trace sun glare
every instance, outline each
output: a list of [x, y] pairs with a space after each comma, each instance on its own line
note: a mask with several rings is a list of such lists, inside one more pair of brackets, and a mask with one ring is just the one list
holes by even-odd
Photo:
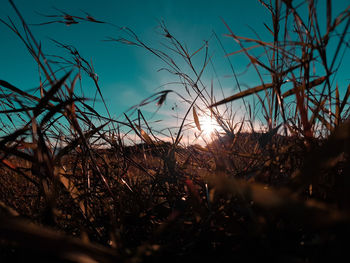
[[210, 136], [214, 135], [215, 131], [219, 131], [221, 129], [219, 125], [217, 123], [215, 119], [209, 116], [203, 116], [200, 120], [201, 127], [203, 135]]

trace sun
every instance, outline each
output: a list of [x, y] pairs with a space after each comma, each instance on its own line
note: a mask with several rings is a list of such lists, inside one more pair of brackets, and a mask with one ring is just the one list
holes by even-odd
[[202, 130], [203, 135], [211, 136], [215, 134], [215, 132], [220, 130], [220, 126], [218, 124], [215, 119], [209, 116], [202, 116], [200, 119], [201, 130]]

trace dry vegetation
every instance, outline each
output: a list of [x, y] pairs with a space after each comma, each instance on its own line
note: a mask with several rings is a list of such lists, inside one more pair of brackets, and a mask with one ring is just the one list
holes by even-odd
[[[237, 80], [239, 92], [220, 101], [216, 101], [211, 88], [207, 89], [201, 78], [210, 60], [206, 44], [193, 55], [161, 24], [169, 53], [148, 46], [129, 29], [123, 28], [126, 37], [112, 40], [145, 48], [163, 61], [168, 71], [178, 76], [188, 94], [187, 98], [182, 97], [188, 104], [188, 112], [182, 117], [184, 121], [171, 138], [171, 143], [162, 141], [149, 125], [140, 110], [136, 111], [136, 117], [125, 116], [125, 122], [98, 114], [87, 100], [74, 92], [82, 72], [86, 72], [94, 81], [97, 93], [103, 98], [97, 77], [92, 67], [73, 47], [58, 43], [70, 53], [70, 58], [56, 58], [62, 62], [60, 70], [54, 69], [18, 11], [18, 16], [22, 29], [18, 28], [13, 20], [0, 20], [20, 38], [39, 66], [42, 81], [37, 91], [29, 93], [0, 79], [1, 130], [0, 151], [1, 174], [0, 179], [0, 256], [3, 262], [32, 260], [47, 262], [157, 262], [202, 261], [207, 260], [215, 262], [265, 260], [272, 262], [331, 262], [348, 256], [350, 197], [349, 159], [350, 131], [348, 98], [350, 93], [350, 85], [342, 95], [342, 87], [335, 86], [333, 81], [348, 43], [347, 35], [350, 22], [350, 8], [335, 17], [331, 17], [331, 1], [326, 1], [327, 17], [325, 32], [321, 30], [314, 3], [310, 0], [303, 3], [308, 12], [308, 18], [301, 17], [292, 1], [260, 1], [271, 12], [272, 22], [267, 28], [273, 36], [273, 42], [236, 36], [227, 24], [228, 37], [236, 41], [249, 60], [249, 65], [261, 78], [261, 86], [242, 90]], [[201, 130], [198, 114], [209, 111], [225, 132], [205, 147], [194, 145], [185, 147], [182, 143], [182, 135], [189, 115], [193, 116], [195, 128]], [[235, 124], [230, 103], [239, 99], [244, 99], [248, 122], [252, 121], [256, 106], [263, 114], [268, 129], [265, 133], [243, 132], [244, 121]], [[60, 13], [55, 20], [68, 25], [82, 23], [104, 23], [89, 16], [83, 18]], [[126, 128], [138, 135], [143, 144], [125, 145], [122, 129]], [[164, 90], [142, 102], [143, 105], [152, 102], [162, 105], [172, 90]], [[179, 58], [186, 62], [192, 72], [186, 73], [174, 62]], [[198, 68], [193, 64], [193, 57], [204, 53], [202, 67]], [[256, 96], [259, 101], [258, 105], [251, 105], [247, 96]], [[332, 41], [336, 49], [329, 50], [328, 44]], [[318, 75], [312, 70], [316, 66]], [[67, 70], [67, 65], [75, 70]]]

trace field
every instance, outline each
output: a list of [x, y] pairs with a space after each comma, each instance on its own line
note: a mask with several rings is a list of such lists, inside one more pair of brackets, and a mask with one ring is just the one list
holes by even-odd
[[[179, 78], [187, 95], [178, 94], [188, 107], [178, 127], [164, 138], [164, 133], [157, 133], [157, 128], [151, 126], [142, 112], [142, 106], [154, 105], [155, 109], [162, 107], [170, 93], [179, 93], [173, 90], [162, 90], [133, 107], [134, 112], [124, 113], [124, 119], [113, 119], [106, 108], [107, 116], [103, 116], [95, 110], [89, 98], [82, 97], [75, 87], [84, 71], [94, 82], [97, 96], [104, 103], [103, 90], [91, 64], [72, 47], [58, 42], [69, 54], [59, 71], [47, 58], [18, 10], [18, 18], [23, 28], [23, 33], [12, 20], [0, 20], [21, 39], [37, 63], [42, 81], [37, 91], [31, 93], [14, 86], [5, 79], [0, 79], [0, 120], [2, 125], [0, 145], [0, 258], [2, 262], [178, 262], [249, 262], [266, 260], [270, 262], [335, 262], [349, 260], [350, 208], [350, 138], [349, 103], [350, 87], [339, 87], [334, 80], [337, 72], [342, 66], [342, 58], [349, 45], [350, 6], [336, 17], [331, 16], [331, 1], [326, 1], [327, 18], [325, 30], [320, 30], [314, 1], [305, 1], [309, 14], [306, 19], [299, 14], [292, 1], [260, 1], [271, 12], [272, 24], [267, 26], [273, 37], [273, 42], [237, 36], [226, 23], [228, 37], [239, 44], [239, 52], [249, 59], [249, 66], [261, 79], [261, 85], [248, 88], [238, 86], [236, 93], [221, 100], [216, 100], [212, 85], [204, 85], [201, 78], [209, 63], [208, 45], [204, 45], [192, 55], [162, 22], [160, 26], [168, 43], [168, 53], [147, 45], [130, 29], [123, 28], [126, 37], [108, 40], [145, 49], [163, 61], [166, 69]], [[184, 144], [184, 133], [192, 128], [200, 138], [206, 131], [202, 116], [213, 119], [220, 128], [220, 132], [212, 132], [205, 144]], [[90, 16], [83, 18], [63, 13], [58, 18], [62, 24], [105, 23]], [[243, 101], [246, 116], [237, 122], [231, 107], [236, 101]], [[261, 112], [265, 123], [258, 132], [254, 123], [254, 112]], [[175, 62], [180, 58], [186, 62], [192, 72], [183, 71]], [[198, 69], [193, 61], [195, 55], [203, 55], [203, 62]], [[256, 97], [257, 103], [253, 103], [250, 97]], [[264, 54], [253, 53], [258, 49]], [[229, 57], [237, 54], [225, 54]]]

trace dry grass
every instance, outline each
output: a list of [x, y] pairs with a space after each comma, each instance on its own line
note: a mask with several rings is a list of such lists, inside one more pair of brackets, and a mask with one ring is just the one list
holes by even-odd
[[[0, 80], [1, 129], [0, 158], [2, 169], [0, 180], [0, 253], [3, 261], [24, 261], [32, 258], [37, 261], [82, 262], [205, 261], [224, 262], [229, 258], [240, 261], [265, 260], [280, 262], [303, 262], [334, 261], [348, 255], [350, 197], [349, 164], [350, 124], [347, 120], [349, 112], [349, 90], [341, 97], [339, 87], [332, 85], [334, 76], [340, 64], [350, 22], [349, 8], [335, 18], [331, 17], [331, 1], [327, 1], [327, 27], [324, 33], [320, 32], [314, 1], [305, 1], [304, 6], [310, 12], [305, 21], [291, 1], [260, 1], [271, 12], [272, 26], [266, 26], [273, 36], [273, 42], [236, 36], [225, 22], [229, 36], [239, 44], [240, 50], [249, 60], [249, 65], [261, 79], [261, 86], [243, 90], [233, 69], [239, 90], [236, 94], [218, 101], [202, 80], [203, 73], [210, 63], [209, 42], [192, 54], [161, 24], [167, 45], [165, 51], [152, 48], [139, 39], [130, 29], [124, 28], [125, 37], [112, 40], [145, 48], [163, 61], [167, 70], [179, 77], [187, 96], [177, 93], [188, 105], [188, 109], [174, 135], [170, 132], [171, 143], [162, 141], [139, 109], [133, 116], [125, 114], [125, 121], [114, 120], [95, 111], [88, 100], [77, 95], [75, 87], [83, 71], [95, 82], [96, 92], [104, 102], [99, 82], [92, 66], [72, 47], [55, 41], [69, 52], [70, 58], [57, 57], [63, 64], [59, 71], [55, 70], [11, 0], [25, 31], [20, 31], [13, 20], [0, 21], [9, 27], [22, 41], [39, 66], [42, 79], [37, 92], [30, 94], [12, 85], [4, 80]], [[194, 145], [185, 147], [182, 143], [183, 132], [188, 128], [187, 119], [192, 115], [195, 129], [202, 130], [198, 115], [208, 113], [217, 121], [224, 133], [205, 147]], [[61, 13], [56, 17], [61, 24], [104, 23], [89, 16], [83, 18]], [[243, 98], [248, 120], [236, 123], [230, 102]], [[262, 112], [268, 129], [263, 133], [254, 132], [252, 124], [257, 107]], [[159, 108], [173, 90], [164, 90], [141, 102], [140, 107], [156, 101]], [[143, 143], [132, 145], [125, 144], [125, 129], [138, 136]], [[331, 37], [337, 40], [336, 51], [329, 54], [328, 41]], [[184, 72], [174, 61], [181, 58], [192, 72]], [[193, 57], [203, 55], [203, 62], [199, 68], [193, 61]], [[257, 96], [259, 105], [252, 104], [247, 96]], [[243, 128], [246, 123], [251, 123], [252, 130], [248, 133]], [[319, 76], [312, 71], [313, 64], [317, 64]], [[256, 56], [256, 50], [262, 50], [264, 57]], [[289, 32], [290, 24], [295, 26]]]

